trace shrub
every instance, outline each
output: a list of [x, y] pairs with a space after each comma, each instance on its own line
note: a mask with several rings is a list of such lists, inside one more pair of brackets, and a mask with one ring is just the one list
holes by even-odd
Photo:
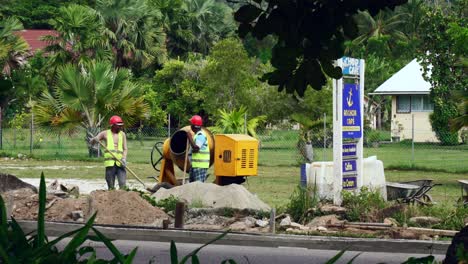
[[306, 188], [298, 185], [293, 193], [290, 197], [290, 201], [286, 207], [285, 212], [289, 214], [293, 219], [295, 221], [300, 222], [304, 219], [305, 215], [304, 215], [306, 211], [310, 208], [317, 206], [318, 201], [315, 195], [313, 188], [309, 187]]
[[359, 193], [355, 193], [347, 191], [343, 191], [342, 195], [343, 197], [343, 206], [347, 208], [346, 216], [348, 220], [353, 221], [364, 221], [368, 220], [372, 213], [376, 213], [382, 209], [386, 207], [386, 203], [378, 191], [372, 191], [365, 187], [362, 187]]

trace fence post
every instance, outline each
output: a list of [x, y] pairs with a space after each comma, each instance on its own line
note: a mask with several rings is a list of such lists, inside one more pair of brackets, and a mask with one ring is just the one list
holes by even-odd
[[31, 109], [31, 113], [30, 130], [30, 156], [32, 155], [33, 143], [33, 134], [34, 114], [32, 110], [32, 107]]
[[170, 138], [171, 134], [170, 135], [171, 121], [170, 114], [168, 114], [168, 138]]
[[327, 136], [326, 129], [326, 113], [324, 113], [324, 135], [323, 140], [324, 138], [323, 153], [323, 157], [322, 161], [325, 161], [326, 149], [326, 140], [327, 142], [326, 137], [327, 137], [326, 134]]
[[2, 131], [3, 133], [2, 128], [2, 107], [0, 107], [0, 148], [1, 150], [3, 146], [2, 141]]
[[245, 113], [244, 116], [244, 134], [247, 134], [247, 113]]
[[412, 168], [414, 165], [414, 114], [412, 114]]

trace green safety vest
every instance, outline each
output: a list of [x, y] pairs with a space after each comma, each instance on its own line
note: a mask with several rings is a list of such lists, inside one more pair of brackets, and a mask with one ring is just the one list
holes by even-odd
[[191, 163], [193, 168], [209, 168], [210, 162], [210, 152], [208, 139], [202, 131], [202, 129], [195, 134], [194, 139], [196, 142], [196, 137], [200, 135], [204, 136], [206, 139], [206, 143], [202, 146], [198, 152], [193, 152], [192, 155], [192, 159]]
[[[113, 134], [111, 130], [107, 130], [107, 149], [111, 151], [118, 159], [122, 159], [123, 155], [123, 133], [120, 131], [118, 135], [118, 145], [117, 149], [115, 149], [113, 137]], [[114, 164], [120, 167], [123, 165], [120, 162], [116, 161], [114, 157], [108, 152], [106, 151], [104, 154], [105, 161], [104, 162], [105, 167], [110, 167], [114, 166]]]

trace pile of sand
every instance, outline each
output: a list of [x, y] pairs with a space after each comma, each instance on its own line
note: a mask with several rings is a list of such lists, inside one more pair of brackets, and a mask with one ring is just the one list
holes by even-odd
[[195, 204], [199, 207], [200, 206], [211, 208], [225, 208], [250, 209], [264, 211], [269, 211], [271, 208], [256, 196], [249, 192], [246, 188], [241, 185], [235, 184], [225, 186], [221, 186], [211, 183], [194, 182], [168, 189], [161, 189], [153, 195], [157, 200], [166, 199], [172, 195], [175, 197], [188, 203], [189, 206]]
[[15, 176], [13, 175], [0, 173], [0, 193], [20, 189], [28, 188], [34, 191], [34, 192], [38, 192], [37, 191], [36, 187], [21, 180]]
[[125, 225], [160, 225], [163, 219], [168, 219], [169, 217], [164, 211], [150, 204], [137, 193], [120, 190], [115, 190], [111, 191], [93, 191], [90, 195], [89, 199], [90, 209], [86, 215], [89, 217], [95, 212], [97, 212], [95, 223], [100, 224]]

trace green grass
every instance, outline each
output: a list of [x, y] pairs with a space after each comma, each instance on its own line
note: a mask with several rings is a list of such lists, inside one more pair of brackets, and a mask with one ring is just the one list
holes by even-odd
[[[24, 178], [38, 178], [42, 170], [48, 177], [48, 179], [60, 178], [101, 179], [104, 183], [104, 168], [102, 162], [68, 161], [55, 160], [51, 161], [25, 160], [8, 160], [0, 159], [0, 173], [9, 173]], [[259, 166], [258, 176], [250, 176], [244, 186], [257, 195], [270, 206], [277, 207], [285, 206], [289, 202], [289, 198], [300, 179], [300, 170], [299, 166]], [[468, 179], [468, 174], [439, 172], [386, 170], [385, 172], [387, 181], [404, 181], [429, 178], [436, 180], [434, 182], [444, 184], [441, 186], [436, 186], [430, 193], [436, 202], [445, 202], [454, 203], [460, 196], [460, 187], [456, 179]], [[150, 183], [155, 181], [146, 177], [155, 176], [159, 175], [149, 164], [129, 162], [129, 166], [140, 178]], [[207, 172], [211, 175], [207, 181], [213, 181], [213, 167]], [[177, 170], [176, 173], [181, 178], [182, 172]], [[128, 174], [129, 179], [133, 176]]]

